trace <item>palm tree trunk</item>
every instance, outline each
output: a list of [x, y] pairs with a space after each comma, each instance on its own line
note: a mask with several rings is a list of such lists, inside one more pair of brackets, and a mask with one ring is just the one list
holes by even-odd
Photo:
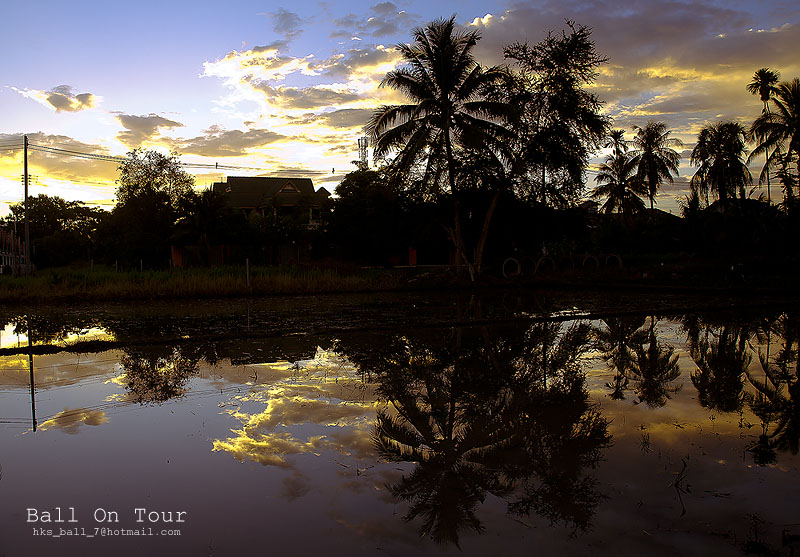
[[[767, 167], [767, 175], [768, 197], [768, 205], [771, 205], [771, 194], [769, 170]], [[765, 111], [767, 112], [768, 118], [771, 118], [768, 102], [766, 100], [764, 104], [765, 106]], [[767, 149], [765, 149], [765, 163], [768, 167], [769, 159], [769, 154]]]
[[473, 268], [465, 254], [458, 198], [455, 182], [455, 176], [454, 161], [450, 136], [448, 127], [444, 130], [446, 151], [448, 166], [448, 176], [451, 193], [454, 203], [454, 215], [456, 254], [456, 268], [459, 275], [461, 270], [461, 262], [462, 258], [467, 265], [470, 276], [470, 280], [474, 283], [474, 273]]

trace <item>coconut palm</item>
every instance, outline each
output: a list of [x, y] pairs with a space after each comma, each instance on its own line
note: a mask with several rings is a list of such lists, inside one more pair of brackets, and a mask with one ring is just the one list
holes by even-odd
[[637, 132], [632, 142], [634, 148], [633, 152], [636, 158], [637, 174], [647, 185], [650, 208], [653, 209], [655, 197], [660, 186], [663, 181], [673, 182], [673, 174], [677, 175], [680, 154], [672, 148], [684, 145], [679, 139], [669, 137], [671, 132], [664, 122], [649, 121], [644, 127], [634, 126], [633, 129]]
[[644, 318], [636, 317], [614, 318], [603, 319], [604, 328], [596, 328], [594, 331], [596, 346], [607, 363], [609, 367], [615, 371], [614, 382], [605, 385], [611, 389], [611, 398], [615, 400], [621, 400], [625, 398], [624, 392], [628, 387], [630, 371], [633, 366], [635, 358], [635, 344], [638, 336], [637, 332], [644, 323]]
[[692, 189], [702, 194], [707, 202], [709, 190], [715, 192], [719, 199], [723, 201], [738, 194], [740, 198], [745, 198], [745, 187], [752, 183], [750, 172], [744, 160], [746, 131], [742, 125], [736, 122], [720, 122], [706, 125], [699, 133], [697, 142], [691, 153], [691, 164], [700, 166], [691, 180]]
[[612, 129], [609, 133], [607, 140], [603, 145], [604, 148], [613, 148], [612, 152], [614, 156], [618, 156], [623, 153], [628, 151], [629, 147], [628, 143], [624, 138], [624, 130], [618, 129]]
[[626, 216], [639, 212], [645, 207], [640, 196], [646, 196], [648, 192], [643, 181], [637, 174], [636, 158], [627, 153], [620, 152], [614, 155], [609, 155], [605, 162], [600, 166], [598, 174], [595, 179], [598, 184], [591, 196], [595, 198], [607, 198], [602, 208], [607, 215], [615, 211]]
[[784, 175], [784, 185], [787, 197], [794, 197], [793, 185], [797, 184], [798, 168], [798, 160], [800, 160], [800, 79], [796, 78], [789, 82], [783, 82], [778, 85], [771, 100], [773, 110], [764, 113], [754, 121], [749, 130], [749, 136], [760, 142], [750, 154], [749, 160], [756, 156], [763, 154], [767, 155], [767, 165], [770, 169], [774, 165], [781, 167], [781, 171]]
[[456, 31], [454, 16], [447, 20], [439, 19], [413, 31], [414, 43], [396, 46], [407, 66], [388, 72], [381, 84], [402, 92], [411, 102], [400, 105], [384, 105], [375, 111], [366, 128], [373, 137], [376, 157], [382, 157], [393, 151], [399, 151], [394, 163], [398, 170], [406, 172], [422, 161], [426, 162], [423, 181], [433, 188], [440, 184], [445, 173], [454, 204], [454, 238], [459, 263], [468, 262], [464, 249], [458, 205], [457, 184], [455, 178], [455, 149], [501, 150], [510, 133], [497, 122], [508, 115], [510, 109], [506, 103], [486, 100], [485, 95], [489, 87], [504, 82], [509, 76], [501, 67], [482, 68], [475, 60], [472, 51], [480, 37], [477, 31], [463, 33]]
[[672, 394], [676, 393], [681, 389], [681, 385], [673, 383], [680, 377], [680, 370], [678, 360], [678, 355], [674, 353], [674, 346], [658, 342], [655, 330], [656, 321], [654, 316], [651, 316], [649, 331], [643, 331], [639, 338], [644, 342], [635, 346], [635, 358], [632, 363], [631, 372], [635, 382], [635, 390], [641, 401], [645, 402], [650, 407], [655, 408], [664, 406]]
[[[764, 104], [764, 108], [762, 114], [770, 115], [769, 105], [768, 103], [776, 91], [776, 86], [779, 80], [780, 72], [771, 70], [768, 68], [761, 68], [755, 72], [753, 79], [746, 87], [747, 91], [754, 95], [758, 95]], [[771, 204], [771, 198], [769, 172], [769, 154], [765, 152], [765, 164], [760, 175], [759, 184], [765, 176], [768, 187], [768, 203]]]
[[744, 377], [752, 359], [742, 339], [742, 333], [738, 328], [725, 325], [714, 339], [702, 339], [693, 345], [690, 353], [698, 368], [691, 376], [691, 380], [698, 392], [698, 400], [703, 407], [724, 412], [738, 411], [742, 406], [743, 399]]

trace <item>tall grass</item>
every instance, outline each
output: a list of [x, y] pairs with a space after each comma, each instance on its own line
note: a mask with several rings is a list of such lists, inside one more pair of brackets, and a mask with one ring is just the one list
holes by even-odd
[[201, 268], [135, 272], [117, 272], [113, 269], [95, 266], [94, 270], [69, 268], [48, 269], [23, 277], [0, 276], [0, 303], [44, 303], [62, 301], [86, 301], [216, 297], [282, 294], [310, 294], [344, 292], [384, 291], [402, 288], [405, 284], [404, 278], [397, 274], [379, 270], [343, 270], [309, 267], [250, 267], [250, 287], [248, 288], [244, 267]]

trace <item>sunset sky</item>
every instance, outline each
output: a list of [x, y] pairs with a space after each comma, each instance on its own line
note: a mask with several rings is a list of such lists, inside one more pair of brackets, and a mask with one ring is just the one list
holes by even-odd
[[[692, 176], [687, 157], [699, 129], [708, 122], [733, 119], [748, 125], [759, 113], [762, 103], [744, 89], [757, 68], [779, 69], [783, 80], [800, 75], [800, 6], [796, 1], [727, 0], [723, 2], [538, 0], [525, 2], [494, 0], [358, 2], [297, 1], [284, 3], [231, 0], [227, 2], [67, 2], [49, 1], [4, 3], [0, 82], [0, 215], [23, 197], [21, 134], [28, 133], [31, 144], [88, 153], [120, 156], [137, 147], [177, 150], [184, 162], [247, 167], [223, 172], [193, 167], [198, 186], [206, 186], [226, 175], [267, 175], [277, 170], [297, 170], [330, 190], [353, 168], [361, 129], [375, 106], [403, 100], [391, 90], [377, 88], [382, 78], [399, 61], [393, 45], [410, 41], [411, 28], [454, 13], [459, 24], [483, 34], [475, 53], [482, 64], [503, 64], [502, 47], [514, 41], [538, 42], [550, 30], [563, 30], [565, 17], [592, 28], [599, 53], [609, 58], [595, 87], [616, 127], [628, 131], [650, 119], [664, 120], [687, 145], [680, 176]], [[31, 194], [44, 193], [112, 207], [118, 166], [113, 162], [35, 151], [30, 154]], [[674, 211], [683, 186], [679, 183], [662, 194], [659, 207]]]

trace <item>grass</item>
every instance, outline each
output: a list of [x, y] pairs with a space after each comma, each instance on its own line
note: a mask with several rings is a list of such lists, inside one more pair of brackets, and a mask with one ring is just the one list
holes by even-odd
[[333, 293], [376, 291], [385, 291], [403, 288], [406, 283], [405, 277], [380, 270], [349, 270], [309, 267], [251, 267], [250, 272], [250, 287], [248, 287], [244, 267], [199, 268], [136, 272], [117, 272], [112, 268], [96, 267], [91, 271], [85, 268], [60, 268], [38, 271], [31, 276], [19, 277], [0, 275], [0, 303], [46, 303], [64, 301], [90, 301], [219, 297]]

